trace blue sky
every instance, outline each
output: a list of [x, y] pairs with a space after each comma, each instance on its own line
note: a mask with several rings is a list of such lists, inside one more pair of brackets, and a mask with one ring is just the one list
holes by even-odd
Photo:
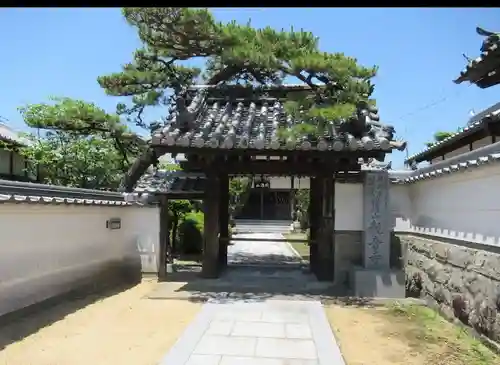
[[[418, 152], [437, 130], [454, 130], [468, 121], [470, 109], [479, 111], [498, 101], [498, 88], [482, 89], [464, 84], [456, 85], [452, 81], [465, 66], [464, 53], [473, 58], [478, 56], [482, 38], [476, 35], [475, 27], [480, 26], [489, 30], [500, 31], [500, 9], [461, 8], [403, 8], [399, 9], [379, 8], [267, 8], [227, 8], [213, 10], [218, 20], [245, 22], [250, 18], [255, 27], [271, 26], [275, 28], [304, 28], [319, 37], [322, 50], [330, 52], [343, 52], [358, 59], [363, 65], [379, 65], [374, 96], [377, 100], [382, 121], [394, 125], [398, 135], [409, 141], [409, 154]], [[120, 65], [131, 60], [131, 54], [139, 45], [135, 31], [125, 23], [118, 8], [58, 9], [3, 9], [0, 13], [0, 48], [3, 52], [0, 63], [0, 76], [2, 81], [0, 115], [8, 119], [12, 127], [21, 130], [25, 127], [17, 108], [27, 103], [46, 102], [49, 96], [66, 96], [93, 102], [110, 112], [114, 111], [118, 98], [106, 96], [96, 81], [97, 76], [121, 70]], [[403, 152], [394, 152], [392, 158], [396, 166], [401, 166], [404, 156]], [[156, 118], [163, 114], [162, 108], [148, 112], [148, 118]]]

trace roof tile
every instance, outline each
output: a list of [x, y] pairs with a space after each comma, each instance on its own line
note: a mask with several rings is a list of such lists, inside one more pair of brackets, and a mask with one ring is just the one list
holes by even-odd
[[201, 173], [188, 173], [181, 171], [170, 171], [159, 169], [155, 171], [150, 168], [139, 180], [134, 190], [134, 194], [149, 194], [168, 193], [172, 194], [187, 193], [203, 193], [205, 189], [205, 175]]
[[498, 57], [500, 54], [500, 35], [495, 33], [486, 31], [477, 27], [476, 31], [478, 34], [486, 37], [481, 46], [481, 55], [474, 59], [469, 61], [467, 65], [463, 71], [461, 71], [460, 75], [454, 82], [458, 84], [462, 82], [467, 81], [474, 83], [480, 81], [481, 77], [490, 72], [494, 72], [497, 67], [498, 69]]
[[265, 97], [248, 100], [235, 101], [228, 97], [224, 99], [211, 99], [208, 89], [198, 89], [193, 99], [187, 108], [180, 107], [174, 112], [170, 123], [163, 128], [153, 133], [152, 145], [159, 145], [198, 148], [203, 148], [275, 150], [281, 149], [296, 150], [330, 150], [334, 151], [351, 150], [377, 150], [390, 151], [393, 147], [391, 142], [395, 130], [389, 126], [384, 126], [378, 122], [379, 117], [375, 108], [370, 107], [358, 110], [358, 117], [368, 124], [366, 130], [360, 135], [356, 136], [349, 132], [346, 128], [332, 122], [327, 127], [324, 135], [317, 138], [310, 138], [304, 137], [298, 140], [282, 135], [279, 130], [287, 131], [303, 122], [294, 120], [285, 111], [283, 99]]

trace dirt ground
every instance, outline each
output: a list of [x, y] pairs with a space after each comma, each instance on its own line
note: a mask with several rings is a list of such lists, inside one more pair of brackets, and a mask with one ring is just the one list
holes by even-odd
[[[160, 361], [201, 308], [201, 305], [182, 300], [155, 300], [143, 298], [157, 285], [154, 281], [144, 281], [140, 284], [114, 295], [104, 298], [75, 311], [79, 304], [74, 301], [62, 303], [52, 308], [34, 314], [0, 329], [0, 365], [107, 365], [112, 364], [129, 365], [155, 365]], [[17, 341], [11, 341], [22, 333], [31, 333]], [[46, 325], [52, 318], [61, 318], [57, 321]]]
[[414, 306], [395, 308], [369, 308], [334, 306], [329, 306], [325, 309], [331, 325], [340, 346], [347, 365], [487, 365], [500, 364], [500, 358], [479, 342], [470, 337], [465, 331], [449, 323], [430, 309], [424, 307]]

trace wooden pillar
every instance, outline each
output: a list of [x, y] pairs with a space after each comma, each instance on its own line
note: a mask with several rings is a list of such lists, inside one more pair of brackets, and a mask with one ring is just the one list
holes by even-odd
[[309, 244], [310, 256], [310, 268], [311, 272], [316, 274], [317, 269], [318, 242], [321, 214], [321, 192], [319, 184], [319, 179], [316, 177], [310, 177], [309, 204], [309, 232], [310, 240]]
[[159, 229], [160, 227], [159, 238], [158, 278], [159, 282], [165, 280], [167, 275], [166, 269], [167, 263], [169, 240], [169, 230], [168, 201], [167, 197], [163, 196], [160, 200]]
[[322, 216], [320, 221], [321, 227], [318, 242], [318, 254], [317, 269], [316, 273], [318, 280], [325, 281], [333, 281], [334, 275], [334, 233], [335, 229], [334, 225], [334, 181], [333, 176], [321, 176], [320, 181], [322, 192]]
[[14, 175], [14, 153], [11, 149], [11, 151], [9, 151], [9, 174], [11, 177], [11, 179]]
[[207, 174], [205, 195], [204, 202], [204, 242], [203, 251], [202, 272], [202, 276], [206, 278], [217, 278], [219, 274], [219, 240], [218, 236], [219, 232], [219, 206], [220, 190], [219, 177], [214, 174]]
[[260, 220], [263, 220], [264, 218], [264, 188], [260, 187], [262, 188], [259, 188], [260, 192]]
[[229, 177], [227, 174], [220, 176], [220, 182], [219, 180], [220, 188], [219, 213], [219, 268], [224, 269], [227, 265], [227, 252], [229, 241]]

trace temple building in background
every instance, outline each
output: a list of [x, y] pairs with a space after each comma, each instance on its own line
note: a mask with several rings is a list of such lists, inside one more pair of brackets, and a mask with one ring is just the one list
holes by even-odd
[[[409, 157], [405, 161], [405, 165], [415, 167], [418, 163], [425, 162], [432, 164], [460, 155], [473, 151], [485, 146], [500, 142], [500, 101], [479, 113], [473, 115], [468, 122], [466, 127], [460, 130], [456, 133]], [[483, 89], [500, 84], [500, 34], [484, 30], [484, 29], [477, 27], [476, 32], [481, 36], [485, 37], [480, 48], [481, 54], [477, 58], [472, 59], [464, 55], [467, 59], [468, 63], [465, 68], [454, 82], [458, 84], [466, 81]]]
[[29, 141], [24, 138], [4, 123], [0, 123], [0, 179], [15, 181], [36, 182], [38, 181], [37, 176], [33, 175], [28, 172], [28, 167], [26, 159], [21, 155], [15, 151], [15, 147], [25, 146]]

